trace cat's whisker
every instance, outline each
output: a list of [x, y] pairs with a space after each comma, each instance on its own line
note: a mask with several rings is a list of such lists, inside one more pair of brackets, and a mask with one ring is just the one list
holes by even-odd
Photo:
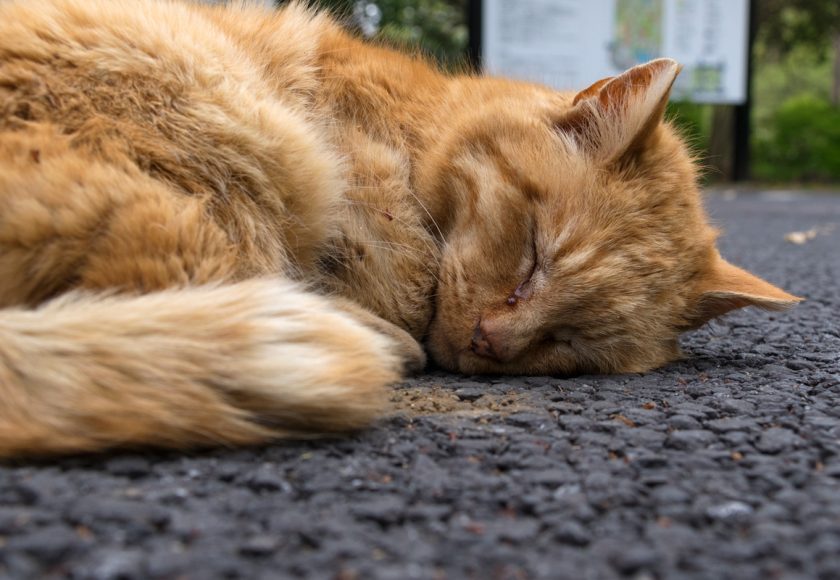
[[[393, 213], [379, 207], [371, 203], [359, 200], [345, 199], [347, 203], [355, 207], [361, 207], [375, 211], [398, 223], [411, 228], [417, 227], [417, 224], [411, 222], [401, 218]], [[426, 248], [429, 252], [429, 257], [433, 258], [438, 266], [440, 262], [439, 257], [439, 248], [432, 242], [421, 236], [417, 238]]]
[[395, 252], [400, 251], [405, 252], [405, 255], [424, 267], [422, 268], [433, 276], [436, 281], [440, 282], [437, 271], [437, 268], [433, 268], [427, 264], [427, 259], [430, 257], [420, 250], [407, 244], [384, 240], [354, 240], [354, 242], [377, 248], [391, 250]]
[[436, 230], [438, 235], [438, 239], [442, 241], [445, 239], [444, 235], [438, 224], [434, 218], [431, 213], [425, 205], [415, 193], [410, 189], [408, 190], [409, 195], [414, 198], [429, 218]]
[[394, 221], [408, 227], [415, 227], [418, 225], [404, 219], [392, 212], [386, 209], [384, 209], [372, 203], [355, 199], [353, 200], [347, 200], [349, 204], [357, 207], [361, 207], [369, 209], [387, 217], [389, 221]]
[[[414, 199], [424, 212], [428, 216], [438, 235], [438, 239], [442, 241], [445, 239], [442, 231], [439, 226], [439, 225], [427, 207], [413, 191], [410, 188], [406, 190], [410, 196]], [[361, 185], [357, 186], [353, 186], [353, 189], [362, 190], [372, 190], [379, 189], [379, 186], [366, 186]], [[365, 203], [358, 200], [348, 200], [352, 203]]]

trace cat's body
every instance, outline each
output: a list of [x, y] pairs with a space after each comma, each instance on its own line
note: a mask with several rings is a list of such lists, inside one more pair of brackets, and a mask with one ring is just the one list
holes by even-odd
[[0, 4], [0, 308], [0, 434], [0, 455], [68, 452], [122, 445], [190, 446], [195, 444], [256, 442], [285, 434], [359, 427], [381, 411], [383, 389], [402, 369], [423, 366], [423, 340], [438, 363], [459, 372], [554, 372], [646, 370], [677, 356], [676, 335], [730, 309], [751, 304], [780, 309], [797, 299], [720, 260], [699, 201], [693, 165], [681, 142], [660, 118], [678, 66], [670, 60], [656, 61], [575, 95], [503, 80], [443, 75], [424, 61], [354, 40], [327, 18], [293, 5], [273, 14], [257, 7], [220, 8], [165, 1], [23, 0]]

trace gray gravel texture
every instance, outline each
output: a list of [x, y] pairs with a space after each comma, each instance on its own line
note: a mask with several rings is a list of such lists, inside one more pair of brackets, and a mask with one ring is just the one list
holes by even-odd
[[[786, 197], [742, 194], [710, 196], [709, 209], [726, 232], [721, 244], [724, 256], [809, 300], [788, 314], [742, 311], [684, 338], [687, 360], [645, 375], [574, 377], [460, 377], [432, 371], [397, 388], [394, 397], [401, 412], [370, 430], [348, 439], [279, 444], [255, 450], [222, 450], [192, 454], [122, 454], [0, 466], [0, 577], [106, 579], [155, 578], [322, 578], [349, 579], [470, 578], [631, 578], [638, 580], [665, 578], [840, 578], [840, 196]], [[814, 238], [799, 246], [783, 239], [788, 232], [809, 230], [822, 227]]]

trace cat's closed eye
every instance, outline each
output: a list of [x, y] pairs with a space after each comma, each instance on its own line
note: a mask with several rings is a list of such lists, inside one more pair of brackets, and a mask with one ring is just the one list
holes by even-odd
[[519, 300], [524, 300], [530, 297], [533, 291], [533, 286], [532, 282], [535, 274], [542, 267], [540, 254], [538, 249], [537, 240], [537, 234], [533, 225], [530, 232], [530, 248], [524, 259], [525, 269], [526, 273], [510, 296], [507, 298], [507, 303], [512, 306], [518, 303]]

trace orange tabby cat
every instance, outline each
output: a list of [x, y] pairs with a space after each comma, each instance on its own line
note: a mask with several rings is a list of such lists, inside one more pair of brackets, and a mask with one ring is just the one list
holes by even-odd
[[694, 164], [681, 141], [661, 118], [679, 66], [669, 59], [653, 61], [573, 95], [501, 79], [444, 75], [422, 60], [357, 41], [328, 19], [295, 3], [276, 13], [255, 7], [209, 7], [164, 0], [22, 0], [0, 3], [0, 307], [0, 455], [62, 453], [141, 445], [174, 447], [254, 443], [286, 435], [360, 428], [382, 411], [386, 385], [426, 362], [419, 340], [442, 367], [467, 373], [552, 373], [644, 371], [678, 357], [677, 335], [731, 309], [751, 305], [780, 310], [798, 299], [721, 260], [699, 200]]

